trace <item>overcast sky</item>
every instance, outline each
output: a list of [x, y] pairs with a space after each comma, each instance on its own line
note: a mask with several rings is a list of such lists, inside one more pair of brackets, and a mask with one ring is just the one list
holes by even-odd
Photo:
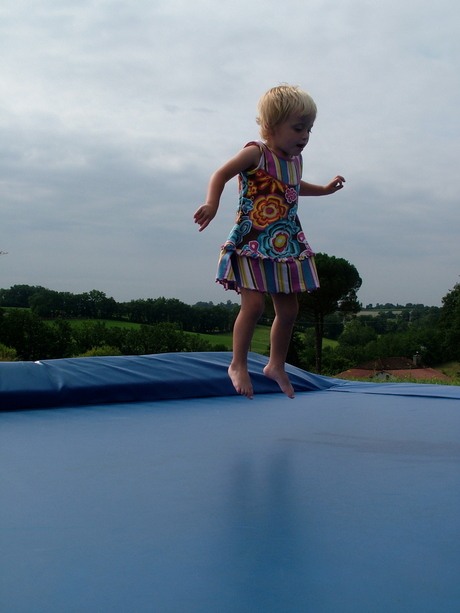
[[118, 0], [15, 0], [0, 5], [0, 161], [0, 249], [9, 253], [0, 257], [0, 288], [22, 283], [77, 293], [98, 289], [120, 301], [163, 296], [188, 302], [238, 300], [235, 292], [226, 292], [213, 282], [219, 250], [233, 223], [237, 200], [236, 179], [227, 184], [218, 215], [202, 234], [193, 223], [193, 212], [203, 203], [210, 174], [249, 141], [259, 137], [255, 121], [257, 100], [269, 88], [283, 82], [298, 84], [315, 98], [319, 113], [304, 158], [304, 180], [324, 184], [338, 174], [346, 176], [346, 187], [334, 196], [302, 199], [299, 209], [303, 228], [313, 249], [343, 258], [355, 265], [364, 281], [358, 297], [364, 304], [379, 302], [441, 304], [442, 297], [460, 280], [459, 204], [460, 6], [457, 0], [337, 0]]

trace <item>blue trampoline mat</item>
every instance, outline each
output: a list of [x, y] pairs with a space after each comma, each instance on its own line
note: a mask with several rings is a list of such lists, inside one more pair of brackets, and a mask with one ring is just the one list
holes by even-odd
[[251, 354], [251, 372], [257, 396], [251, 401], [235, 394], [226, 374], [230, 354], [204, 353], [115, 358], [94, 358], [0, 365], [0, 403], [0, 438], [1, 503], [0, 514], [1, 610], [10, 613], [134, 612], [183, 613], [301, 613], [457, 613], [460, 609], [460, 427], [460, 388], [419, 384], [359, 384], [316, 376], [290, 367], [297, 398], [287, 399], [261, 372], [266, 358]]

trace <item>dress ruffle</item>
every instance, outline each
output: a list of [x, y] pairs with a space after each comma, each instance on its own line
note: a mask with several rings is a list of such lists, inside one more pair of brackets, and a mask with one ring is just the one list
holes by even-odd
[[297, 258], [281, 261], [274, 259], [239, 255], [234, 251], [222, 250], [218, 265], [217, 282], [221, 283], [226, 290], [234, 290], [240, 293], [240, 288], [245, 288], [267, 293], [287, 293], [310, 292], [319, 288], [319, 281], [314, 258], [310, 257]]

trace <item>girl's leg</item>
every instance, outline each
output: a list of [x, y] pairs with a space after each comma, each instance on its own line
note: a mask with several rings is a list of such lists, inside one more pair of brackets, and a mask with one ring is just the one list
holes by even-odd
[[294, 390], [285, 370], [285, 362], [292, 334], [293, 328], [298, 311], [298, 305], [297, 294], [293, 293], [290, 294], [278, 293], [272, 295], [275, 312], [275, 318], [272, 325], [270, 338], [271, 344], [269, 364], [264, 368], [264, 374], [277, 382], [284, 393], [290, 398], [294, 398]]
[[253, 398], [253, 387], [249, 376], [247, 364], [247, 358], [252, 338], [256, 324], [263, 312], [264, 308], [264, 294], [258, 291], [241, 288], [241, 308], [234, 325], [233, 334], [233, 358], [228, 371], [230, 377], [237, 392], [249, 398]]

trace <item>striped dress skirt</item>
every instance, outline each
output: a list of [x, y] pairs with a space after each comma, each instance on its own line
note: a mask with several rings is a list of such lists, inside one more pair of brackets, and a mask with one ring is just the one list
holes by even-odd
[[285, 293], [312, 292], [320, 287], [314, 257], [307, 257], [303, 259], [291, 259], [287, 261], [278, 261], [270, 259], [241, 256], [234, 252], [223, 249], [219, 259], [216, 281], [222, 284], [226, 290], [234, 290], [240, 293], [241, 287], [267, 293]]

